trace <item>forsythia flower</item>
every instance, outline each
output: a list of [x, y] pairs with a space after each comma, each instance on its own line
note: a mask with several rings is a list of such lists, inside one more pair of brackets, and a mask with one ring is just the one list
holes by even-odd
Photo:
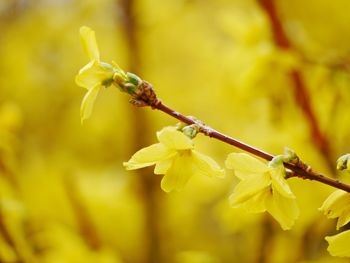
[[247, 154], [241, 153], [231, 153], [226, 160], [226, 166], [230, 169], [234, 169], [236, 176], [241, 180], [235, 188], [233, 193], [230, 197], [230, 202], [233, 207], [243, 206], [248, 212], [253, 212], [255, 213], [267, 211], [280, 223], [282, 229], [286, 230], [291, 228], [299, 214], [299, 210], [293, 193], [284, 177], [285, 175], [285, 170], [282, 162], [277, 164], [272, 165], [271, 163], [268, 165]]
[[[350, 194], [342, 190], [336, 190], [326, 199], [320, 209], [329, 218], [338, 218], [337, 225], [337, 230], [341, 227], [350, 222]], [[331, 255], [335, 256], [346, 257], [350, 257], [350, 230], [348, 230], [334, 236], [325, 237], [329, 244], [328, 250]]]
[[103, 86], [108, 86], [112, 83], [115, 70], [112, 65], [100, 61], [100, 55], [95, 36], [95, 32], [89, 28], [85, 26], [80, 28], [80, 35], [82, 42], [84, 48], [86, 52], [90, 59], [90, 62], [81, 69], [75, 79], [77, 85], [86, 88], [88, 91], [85, 96], [82, 102], [81, 107], [81, 120], [82, 122], [90, 116], [92, 112], [94, 102], [100, 90]]
[[338, 229], [346, 224], [350, 221], [350, 193], [348, 193], [342, 190], [336, 190], [325, 200], [323, 204], [319, 209], [319, 210], [323, 211], [325, 215], [329, 218], [338, 218], [337, 225], [337, 229]]
[[220, 177], [224, 176], [224, 172], [214, 160], [209, 157], [194, 150], [194, 146], [192, 140], [174, 127], [167, 127], [156, 133], [159, 143], [158, 143], [142, 149], [135, 153], [128, 162], [125, 162], [124, 165], [128, 170], [132, 170], [154, 165], [155, 165], [154, 174], [165, 174], [161, 182], [161, 187], [166, 193], [174, 190], [178, 191], [182, 189], [192, 175], [197, 174]]
[[329, 244], [328, 248], [327, 249], [332, 256], [346, 257], [350, 257], [350, 245], [349, 247], [350, 241], [350, 229], [339, 234], [333, 236], [329, 236], [325, 238]]

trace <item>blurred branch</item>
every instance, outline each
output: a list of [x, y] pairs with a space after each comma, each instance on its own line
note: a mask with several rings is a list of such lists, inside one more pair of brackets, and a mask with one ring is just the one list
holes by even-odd
[[[196, 125], [199, 132], [211, 138], [214, 138], [223, 142], [229, 144], [266, 160], [271, 161], [275, 156], [260, 149], [254, 147], [215, 130], [201, 122], [190, 117], [184, 115], [174, 110], [163, 103], [158, 99], [151, 84], [145, 81], [142, 81], [137, 90], [132, 96], [131, 103], [136, 106], [148, 106], [161, 111], [189, 125]], [[341, 189], [350, 193], [350, 185], [344, 183], [338, 180], [334, 179], [313, 171], [311, 167], [307, 165], [301, 160], [298, 158], [298, 162], [284, 162], [284, 166], [288, 169], [288, 178], [293, 177], [298, 177], [304, 179], [313, 180]]]
[[[157, 202], [158, 198], [157, 194], [158, 190], [158, 178], [154, 177], [152, 172], [148, 169], [137, 171], [139, 174], [139, 188], [144, 206], [145, 214], [145, 232], [148, 242], [146, 247], [147, 253], [145, 262], [150, 263], [155, 263], [160, 262], [160, 240], [159, 219]], [[137, 3], [137, 0], [122, 0], [117, 2], [121, 11], [123, 28], [128, 51], [128, 62], [130, 71], [137, 73], [141, 71], [141, 66], [140, 41], [137, 33], [138, 29], [138, 22], [135, 13], [135, 7]], [[150, 128], [147, 116], [144, 112], [138, 111], [136, 109], [132, 111], [132, 118], [129, 119], [132, 121], [132, 134], [128, 135], [132, 138], [131, 142], [135, 143], [131, 146], [131, 152], [134, 152], [139, 149], [140, 145], [144, 145], [148, 143], [149, 133]]]
[[[17, 257], [17, 262], [20, 263], [25, 262], [22, 258], [18, 248], [14, 240], [8, 230], [5, 224], [4, 220], [4, 216], [1, 212], [0, 215], [0, 234], [5, 242], [12, 248], [14, 252]], [[1, 259], [0, 257], [0, 261], [1, 263]]]
[[97, 250], [101, 248], [101, 241], [98, 235], [98, 232], [92, 220], [92, 219], [83, 203], [83, 201], [78, 191], [79, 191], [76, 184], [75, 180], [69, 176], [64, 176], [64, 182], [66, 190], [67, 196], [69, 200], [75, 215], [79, 228], [80, 233], [84, 238], [89, 247], [94, 250]]
[[[292, 69], [289, 73], [290, 78], [293, 84], [295, 98], [305, 117], [309, 125], [310, 129], [310, 135], [313, 142], [320, 152], [326, 161], [330, 170], [334, 170], [333, 165], [333, 161], [331, 153], [330, 144], [328, 139], [326, 135], [322, 132], [314, 111], [312, 107], [311, 102], [310, 96], [305, 83], [303, 80], [302, 73], [297, 69]], [[276, 44], [282, 49], [291, 49], [292, 47], [290, 42], [283, 29], [283, 27], [277, 13], [275, 2], [274, 0], [259, 0], [261, 6], [265, 11], [269, 18], [270, 19], [271, 27]]]

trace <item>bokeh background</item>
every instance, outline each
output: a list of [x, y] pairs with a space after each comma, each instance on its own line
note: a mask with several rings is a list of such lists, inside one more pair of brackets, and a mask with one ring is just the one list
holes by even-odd
[[[332, 189], [319, 183], [294, 178], [289, 180], [301, 206], [301, 215], [292, 231], [285, 231], [267, 214], [247, 214], [243, 211], [230, 208], [227, 198], [237, 182], [232, 171], [228, 171], [225, 179], [192, 177], [184, 191], [166, 194], [159, 187], [161, 176], [152, 174], [152, 168], [133, 173], [125, 171], [122, 165], [136, 150], [156, 142], [155, 132], [168, 125], [174, 125], [176, 121], [160, 112], [149, 109], [135, 109], [128, 102], [128, 97], [114, 88], [105, 89], [97, 100], [92, 117], [81, 126], [79, 109], [85, 90], [75, 85], [74, 78], [80, 68], [89, 61], [79, 42], [79, 26], [86, 25], [96, 30], [102, 61], [116, 61], [125, 70], [134, 72], [153, 84], [163, 102], [186, 115], [193, 115], [216, 129], [274, 154], [281, 154], [285, 145], [299, 152], [300, 157], [320, 172], [349, 181], [349, 175], [336, 173], [333, 166], [337, 156], [350, 151], [350, 2], [346, 0], [163, 0], [0, 0], [0, 262], [96, 263], [147, 263], [318, 262], [349, 262], [348, 260], [329, 256], [324, 236], [336, 233], [334, 222], [325, 218], [317, 209]], [[200, 135], [195, 140], [197, 149], [213, 157], [222, 165], [228, 153], [239, 150]]]

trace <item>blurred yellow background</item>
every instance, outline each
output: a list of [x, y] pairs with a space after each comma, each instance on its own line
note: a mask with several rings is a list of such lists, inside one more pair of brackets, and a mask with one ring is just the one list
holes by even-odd
[[[80, 43], [78, 32], [80, 26], [85, 25], [95, 29], [102, 61], [115, 61], [125, 70], [134, 72], [153, 84], [161, 101], [186, 115], [192, 115], [218, 130], [274, 154], [281, 154], [285, 145], [293, 149], [316, 170], [350, 181], [345, 173], [336, 175], [332, 164], [339, 155], [350, 151], [350, 15], [350, 2], [346, 0], [286, 0], [280, 1], [219, 0], [0, 0], [0, 262], [138, 263], [327, 262], [350, 262], [345, 259], [333, 258], [328, 254], [324, 236], [335, 233], [334, 222], [325, 218], [317, 209], [332, 189], [316, 182], [289, 179], [301, 209], [301, 215], [292, 231], [285, 231], [267, 214], [248, 214], [238, 209], [230, 208], [227, 199], [237, 181], [229, 170], [225, 179], [193, 177], [182, 192], [166, 194], [159, 187], [161, 176], [152, 174], [152, 168], [133, 173], [125, 171], [122, 165], [136, 150], [156, 142], [155, 132], [167, 125], [174, 125], [177, 121], [159, 112], [144, 108], [133, 108], [128, 102], [128, 96], [111, 87], [104, 90], [97, 99], [92, 117], [80, 125], [79, 109], [85, 90], [76, 86], [74, 78], [80, 68], [88, 62]], [[195, 139], [196, 147], [216, 160], [223, 166], [227, 154], [238, 150], [200, 135]], [[288, 41], [288, 48], [277, 41], [269, 7], [266, 3], [274, 5], [278, 20]], [[294, 73], [300, 77], [316, 124], [312, 122], [296, 88]], [[321, 134], [315, 135], [315, 126]]]

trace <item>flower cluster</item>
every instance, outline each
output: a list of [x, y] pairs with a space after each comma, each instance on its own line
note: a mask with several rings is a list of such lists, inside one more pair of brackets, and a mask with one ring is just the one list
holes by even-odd
[[233, 193], [230, 197], [230, 202], [233, 207], [243, 206], [247, 211], [257, 213], [267, 211], [280, 223], [282, 229], [286, 230], [291, 228], [299, 214], [299, 210], [297, 205], [295, 196], [292, 192], [285, 178], [285, 169], [281, 160], [280, 162], [273, 161], [267, 164], [245, 153], [231, 153], [226, 160], [226, 166], [230, 169], [234, 169], [236, 175], [240, 181], [235, 188]]
[[195, 150], [194, 147], [193, 141], [183, 133], [175, 128], [177, 127], [167, 127], [156, 133], [159, 143], [157, 143], [142, 149], [135, 153], [128, 162], [125, 162], [124, 165], [128, 170], [132, 170], [154, 165], [155, 165], [154, 174], [165, 174], [161, 182], [161, 187], [165, 192], [169, 192], [175, 190], [179, 191], [183, 188], [191, 176], [198, 174], [198, 175], [202, 175], [220, 177], [224, 177], [224, 172], [214, 160], [207, 156]]
[[[294, 151], [286, 149], [285, 154], [274, 157], [270, 162], [263, 162], [245, 153], [231, 153], [226, 160], [226, 167], [233, 170], [239, 181], [230, 197], [230, 203], [232, 207], [242, 207], [249, 212], [258, 213], [267, 211], [278, 221], [284, 231], [290, 229], [299, 215], [299, 210], [296, 199], [287, 182], [285, 164], [299, 167], [302, 163]], [[190, 178], [194, 175], [204, 175], [214, 177], [223, 177], [226, 173], [213, 159], [195, 150], [193, 140], [199, 131], [198, 127], [194, 124], [189, 126], [165, 127], [157, 133], [158, 143], [151, 145], [136, 152], [124, 165], [128, 171], [155, 165], [154, 173], [164, 175], [161, 181], [161, 187], [165, 192], [178, 191], [182, 190]], [[91, 114], [94, 102], [101, 88], [114, 85], [132, 96], [131, 102], [137, 106], [154, 106], [159, 102], [153, 90], [152, 85], [132, 73], [126, 73], [114, 62], [110, 64], [101, 61], [94, 31], [85, 26], [80, 28], [80, 34], [83, 46], [90, 60], [79, 72], [75, 80], [78, 85], [88, 90], [81, 104], [81, 122], [87, 119]], [[337, 229], [350, 222], [350, 194], [338, 189], [327, 198], [320, 209], [329, 218], [338, 218]], [[350, 257], [350, 229], [337, 235], [326, 237], [329, 244], [328, 251], [334, 256], [343, 256]], [[349, 165], [350, 153], [340, 157], [337, 162], [337, 169], [350, 171]]]

